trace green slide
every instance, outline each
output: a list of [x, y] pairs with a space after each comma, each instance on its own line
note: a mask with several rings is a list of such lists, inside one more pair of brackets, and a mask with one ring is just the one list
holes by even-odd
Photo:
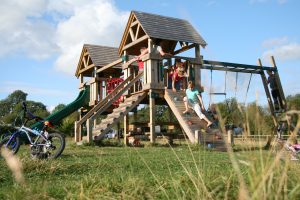
[[[61, 120], [74, 112], [80, 108], [86, 105], [88, 105], [90, 92], [88, 91], [90, 90], [89, 86], [84, 86], [86, 87], [82, 90], [80, 92], [77, 98], [72, 102], [60, 110], [48, 116], [45, 120], [50, 121], [53, 125], [57, 125]], [[36, 129], [41, 130], [43, 127], [43, 122], [37, 122], [31, 126], [32, 129]]]

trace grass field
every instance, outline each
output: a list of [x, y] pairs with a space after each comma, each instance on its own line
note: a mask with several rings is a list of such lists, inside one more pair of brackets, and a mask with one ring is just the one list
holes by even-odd
[[0, 199], [248, 199], [300, 199], [300, 162], [291, 162], [288, 156], [278, 156], [270, 151], [259, 149], [254, 150], [244, 149], [232, 153], [211, 151], [198, 146], [183, 144], [171, 147], [162, 145], [152, 146], [148, 145], [142, 148], [125, 147], [116, 145], [102, 147], [85, 145], [77, 146], [70, 139], [64, 153], [58, 160], [30, 160], [28, 146], [23, 146], [18, 155], [22, 164], [22, 173], [25, 181], [17, 184], [3, 157], [0, 161]]

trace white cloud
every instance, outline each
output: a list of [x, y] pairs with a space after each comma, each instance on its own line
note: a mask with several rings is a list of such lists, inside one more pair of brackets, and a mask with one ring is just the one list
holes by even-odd
[[24, 53], [31, 57], [36, 59], [40, 59], [47, 58], [57, 51], [57, 47], [53, 41], [53, 35], [55, 31], [55, 27], [50, 23], [42, 19], [45, 10], [47, 5], [47, 0], [30, 0], [26, 1], [10, 0], [5, 0], [1, 1], [0, 8], [1, 15], [0, 20], [0, 33], [1, 31], [0, 40], [0, 46], [2, 47], [0, 50], [0, 56], [17, 53]]
[[55, 68], [60, 71], [66, 72], [73, 75], [76, 67], [82, 46], [85, 43], [114, 46], [118, 46], [125, 26], [128, 18], [129, 12], [123, 12], [117, 9], [112, 0], [93, 0], [89, 1], [81, 0], [74, 1], [70, 0], [28, 0], [24, 1], [12, 0], [3, 0], [0, 5], [0, 10], [1, 14], [0, 21], [0, 47], [0, 56], [21, 53], [34, 59], [46, 59], [52, 56], [58, 56], [55, 64]]
[[269, 48], [273, 48], [277, 46], [281, 46], [287, 44], [289, 41], [288, 37], [282, 37], [280, 38], [274, 38], [268, 39], [262, 42], [262, 47], [267, 49]]
[[59, 23], [56, 32], [56, 37], [57, 45], [60, 47], [61, 53], [55, 64], [56, 69], [69, 73], [74, 73], [81, 49], [84, 43], [98, 44], [118, 47], [126, 22], [128, 18], [129, 12], [123, 12], [117, 9], [110, 1], [103, 0], [101, 1], [95, 1], [88, 4], [74, 7], [74, 14], [66, 20]]
[[282, 45], [271, 49], [264, 52], [262, 56], [264, 58], [262, 59], [267, 59], [271, 56], [275, 56], [276, 58], [277, 59], [283, 61], [296, 60], [300, 60], [300, 44], [298, 43], [290, 43], [288, 44]]

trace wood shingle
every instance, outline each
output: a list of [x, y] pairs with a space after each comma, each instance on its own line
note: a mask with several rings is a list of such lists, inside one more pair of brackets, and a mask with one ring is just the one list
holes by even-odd
[[204, 47], [208, 44], [205, 41], [191, 24], [186, 20], [170, 17], [163, 16], [155, 14], [151, 14], [137, 11], [132, 11], [132, 12], [140, 23], [147, 35], [151, 38], [155, 38], [169, 40], [187, 42], [198, 44]]
[[92, 61], [96, 67], [101, 67], [106, 65], [118, 59], [119, 59], [118, 50], [118, 48], [105, 46], [95, 45], [88, 44], [84, 44], [84, 48], [87, 48], [89, 54], [92, 60]]

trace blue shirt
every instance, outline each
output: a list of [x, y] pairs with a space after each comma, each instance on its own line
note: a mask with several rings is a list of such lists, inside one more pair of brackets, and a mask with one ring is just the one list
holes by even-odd
[[191, 90], [192, 89], [187, 89], [186, 91], [186, 95], [190, 103], [195, 104], [199, 103], [198, 95], [200, 95], [199, 91], [195, 89]]

